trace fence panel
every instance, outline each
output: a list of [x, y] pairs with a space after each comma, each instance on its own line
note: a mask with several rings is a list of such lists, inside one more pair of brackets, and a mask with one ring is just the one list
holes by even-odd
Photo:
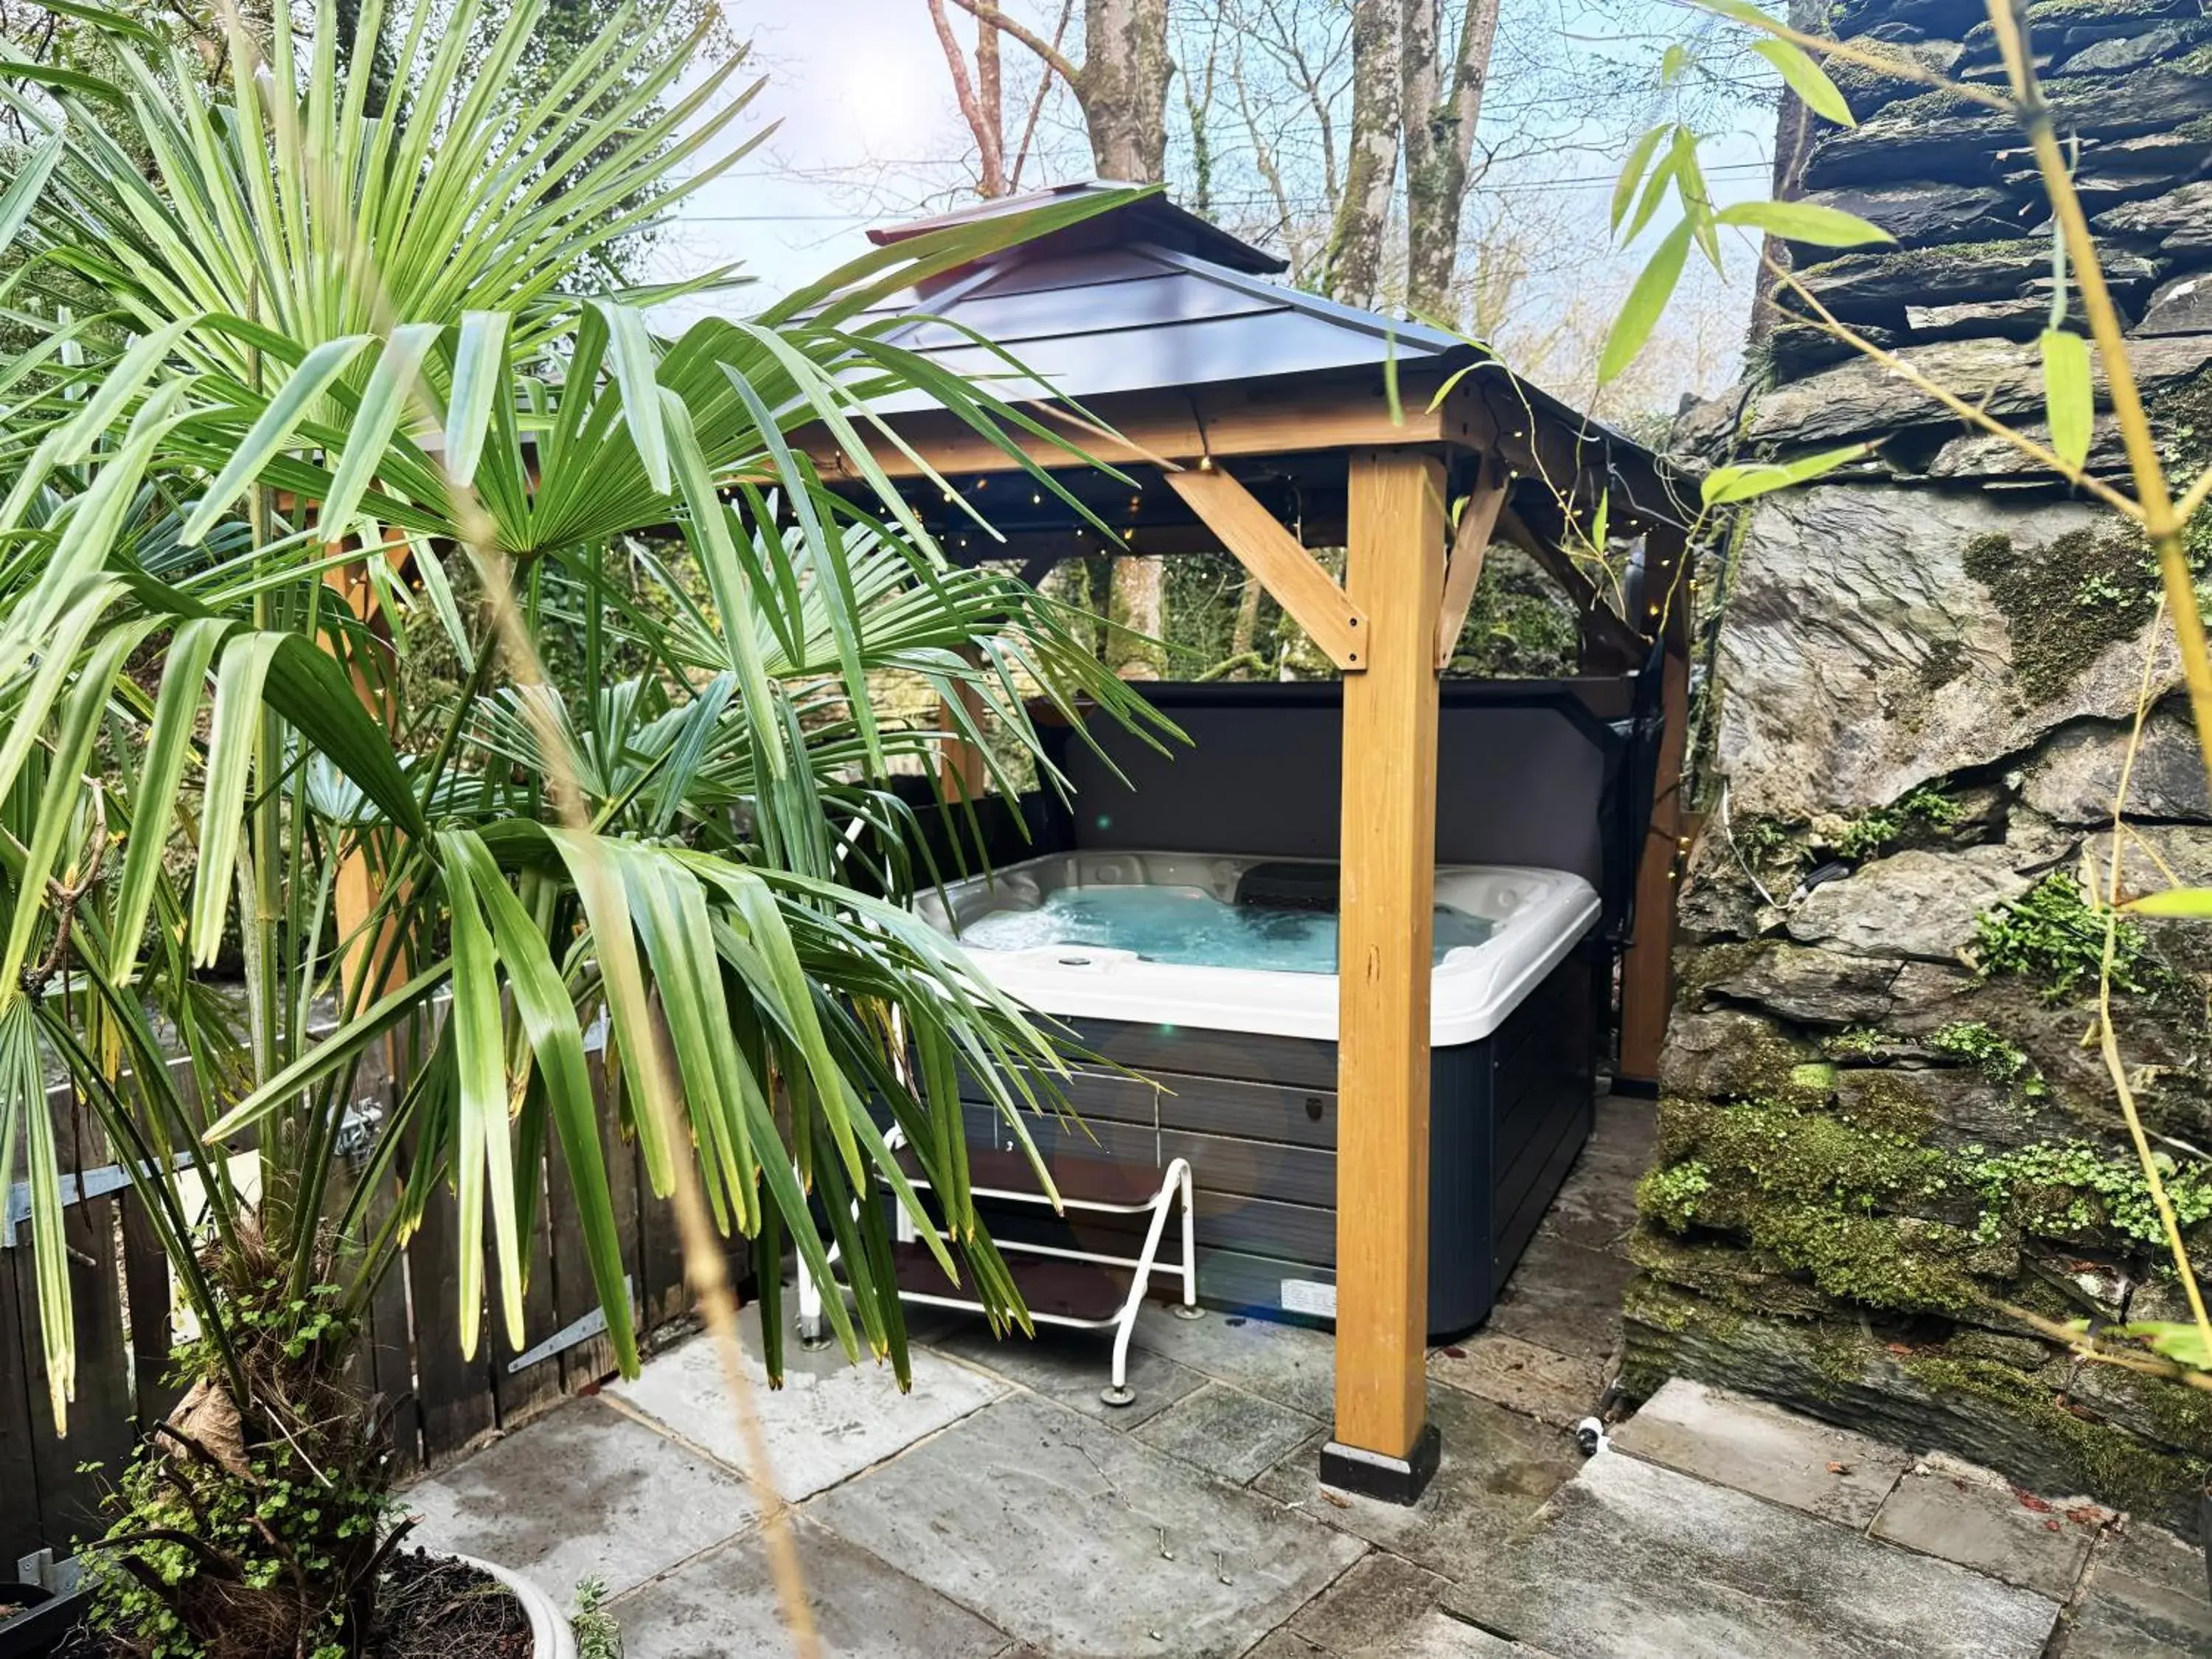
[[[65, 1210], [78, 1338], [77, 1391], [65, 1440], [55, 1433], [36, 1319], [34, 1270], [27, 1227], [0, 1228], [0, 1569], [42, 1547], [64, 1555], [102, 1528], [98, 1508], [142, 1436], [174, 1405], [177, 1391], [164, 1380], [171, 1343], [172, 1279], [137, 1195], [123, 1190], [90, 1118], [72, 1111], [65, 1092], [53, 1100], [64, 1178], [85, 1177], [98, 1194]], [[552, 1147], [536, 1228], [524, 1352], [545, 1352], [517, 1370], [497, 1318], [487, 1316], [475, 1360], [463, 1359], [459, 1341], [458, 1213], [451, 1191], [441, 1191], [371, 1306], [359, 1376], [390, 1412], [395, 1457], [402, 1475], [458, 1456], [492, 1431], [514, 1428], [608, 1375], [613, 1362], [605, 1335], [589, 1328], [598, 1304], [558, 1147]], [[641, 1177], [636, 1148], [618, 1133], [611, 1109], [601, 1113], [615, 1206], [641, 1337], [690, 1312], [672, 1206], [652, 1196]], [[374, 1053], [360, 1074], [355, 1108], [364, 1115], [392, 1107], [390, 1064]], [[395, 1194], [390, 1183], [366, 1207], [371, 1233], [390, 1215]], [[0, 1199], [16, 1196], [21, 1168], [0, 1178]], [[603, 1054], [588, 1056], [605, 1102]], [[351, 1192], [343, 1170], [334, 1179], [334, 1202]], [[732, 1248], [732, 1272], [743, 1275], [742, 1242]], [[487, 1303], [495, 1298], [495, 1269], [487, 1261]]]

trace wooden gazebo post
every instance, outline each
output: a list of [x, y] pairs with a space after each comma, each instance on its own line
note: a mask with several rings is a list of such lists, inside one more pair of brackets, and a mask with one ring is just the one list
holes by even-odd
[[1428, 1285], [1431, 977], [1436, 829], [1438, 621], [1444, 592], [1444, 472], [1436, 455], [1413, 448], [1355, 449], [1349, 459], [1346, 594], [1368, 620], [1364, 670], [1345, 674], [1342, 727], [1335, 1425], [1321, 1461], [1326, 1482], [1407, 1504], [1418, 1496], [1437, 1465], [1439, 1435], [1426, 1420], [1425, 1358]]

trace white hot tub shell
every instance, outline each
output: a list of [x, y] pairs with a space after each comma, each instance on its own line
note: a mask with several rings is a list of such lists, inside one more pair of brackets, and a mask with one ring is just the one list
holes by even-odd
[[[1338, 990], [1335, 975], [1184, 965], [1149, 960], [1131, 951], [1085, 945], [1048, 945], [1014, 951], [970, 945], [967, 953], [994, 983], [1037, 1010], [1066, 1018], [1151, 1023], [1332, 1042], [1338, 1036]], [[1587, 881], [1570, 872], [1528, 867], [1449, 866], [1437, 871], [1437, 901], [1493, 924], [1494, 932], [1484, 944], [1452, 950], [1432, 970], [1431, 1030], [1432, 1047], [1452, 1047], [1488, 1038], [1589, 932], [1601, 912], [1598, 895]], [[1073, 888], [1146, 886], [1196, 888], [1231, 902], [1247, 870], [1280, 860], [1155, 852], [1073, 852], [1030, 860], [923, 896], [916, 908], [934, 927], [957, 936], [986, 915], [1010, 909], [1034, 909], [1054, 892]]]

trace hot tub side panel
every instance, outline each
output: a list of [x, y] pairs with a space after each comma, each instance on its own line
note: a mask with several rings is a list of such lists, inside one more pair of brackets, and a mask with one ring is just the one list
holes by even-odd
[[[1084, 1068], [1066, 1090], [1080, 1124], [1030, 1119], [1030, 1133], [1044, 1156], [1106, 1156], [1159, 1167], [1180, 1155], [1193, 1169], [1201, 1297], [1213, 1305], [1279, 1318], [1325, 1321], [1333, 1314], [1335, 1245], [1336, 1045], [1329, 1042], [1152, 1024], [1087, 1021], [1078, 1027], [1088, 1048], [1142, 1077]], [[1442, 1338], [1481, 1322], [1591, 1128], [1595, 1038], [1590, 951], [1579, 949], [1552, 973], [1491, 1037], [1432, 1052], [1429, 1330]], [[1130, 1224], [1092, 1218], [1063, 1221], [1017, 1207], [986, 1211], [987, 1224], [1002, 1239], [1126, 1249]], [[1007, 1127], [973, 1089], [967, 1119], [970, 1144], [1011, 1146]]]

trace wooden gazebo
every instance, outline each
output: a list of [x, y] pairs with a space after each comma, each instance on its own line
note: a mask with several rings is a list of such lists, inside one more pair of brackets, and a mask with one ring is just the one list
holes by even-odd
[[[1138, 483], [1133, 489], [1038, 439], [1024, 446], [1118, 535], [1112, 548], [1063, 502], [1024, 481], [1013, 459], [923, 399], [878, 406], [902, 441], [1004, 537], [988, 535], [896, 445], [879, 445], [876, 459], [893, 477], [916, 481], [913, 501], [960, 559], [1021, 559], [1032, 582], [1066, 556], [1225, 550], [1238, 559], [1343, 672], [1335, 1432], [1322, 1460], [1329, 1482], [1410, 1503], [1435, 1468], [1437, 1435], [1425, 1419], [1425, 1333], [1428, 1216], [1430, 994], [1440, 670], [1449, 662], [1494, 535], [1522, 547], [1568, 592], [1581, 619], [1584, 665], [1620, 672], [1666, 652], [1659, 795], [1637, 882], [1638, 925], [1624, 972], [1621, 1078], [1650, 1079], [1665, 1017], [1671, 883], [1679, 826], [1668, 781], [1678, 767], [1686, 690], [1684, 512], [1663, 471], [1644, 449], [1518, 380], [1490, 354], [1448, 333], [1334, 304], [1267, 280], [1283, 264], [1153, 194], [945, 276], [902, 302], [915, 318], [893, 338], [991, 383]], [[1633, 562], [1632, 617], [1621, 616], [1569, 552], [1596, 526]], [[870, 233], [878, 243], [1079, 192], [1121, 188], [1091, 183]], [[1308, 548], [1346, 550], [1341, 584]], [[995, 343], [1035, 378], [1024, 383], [975, 337]]]

